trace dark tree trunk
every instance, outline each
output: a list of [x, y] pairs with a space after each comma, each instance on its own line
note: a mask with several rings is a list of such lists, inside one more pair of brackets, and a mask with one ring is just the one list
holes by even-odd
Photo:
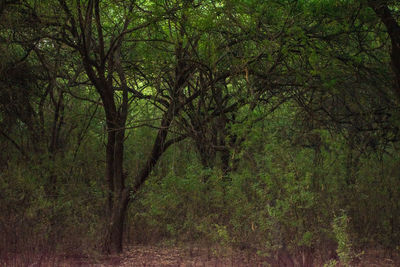
[[[106, 177], [108, 185], [107, 208], [108, 221], [107, 230], [104, 247], [106, 253], [118, 253], [122, 252], [123, 226], [125, 216], [129, 199], [129, 193], [125, 186], [125, 176], [123, 168], [124, 128], [125, 122], [118, 128], [114, 127], [108, 130], [107, 134], [108, 136], [108, 140], [106, 154]], [[116, 117], [115, 120], [120, 118]]]
[[106, 156], [106, 181], [108, 186], [107, 199], [107, 215], [110, 216], [111, 214], [112, 208], [114, 181], [114, 153], [115, 135], [115, 131], [109, 131], [107, 134]]
[[110, 254], [121, 253], [123, 248], [122, 243], [123, 245], [123, 233], [125, 216], [126, 214], [129, 201], [129, 189], [124, 189], [115, 196], [113, 202], [113, 208], [111, 212], [111, 215], [106, 235], [105, 242], [105, 253]]
[[207, 141], [202, 138], [197, 139], [199, 140], [195, 140], [196, 144], [196, 147], [199, 154], [201, 165], [202, 163], [203, 168], [213, 168], [215, 164], [216, 158], [216, 152], [212, 147], [213, 144]]
[[[176, 105], [171, 104], [168, 110], [164, 113], [163, 118], [161, 122], [161, 126], [154, 142], [152, 150], [148, 158], [146, 163], [140, 171], [137, 177], [134, 185], [132, 189], [132, 193], [136, 193], [143, 184], [147, 178], [150, 174], [153, 168], [163, 153], [173, 142], [166, 142], [167, 137], [169, 128], [176, 113], [179, 109], [174, 107]], [[174, 141], [173, 139], [169, 141]], [[176, 139], [177, 141], [180, 139]]]
[[114, 143], [113, 166], [113, 181], [112, 204], [111, 212], [109, 219], [108, 234], [106, 237], [106, 249], [108, 253], [118, 253], [122, 252], [123, 230], [123, 226], [129, 200], [129, 193], [125, 186], [125, 176], [123, 168], [124, 132], [125, 121], [120, 126], [120, 128], [115, 130], [113, 135], [115, 138]]
[[[131, 187], [126, 187], [124, 182], [126, 177], [123, 168], [123, 157], [125, 129], [124, 129], [126, 117], [117, 117], [112, 121], [119, 121], [118, 126], [113, 129], [108, 130], [108, 136], [113, 145], [107, 152], [107, 178], [109, 182], [109, 186], [113, 185], [111, 192], [111, 198], [109, 216], [109, 223], [107, 226], [107, 232], [105, 238], [104, 249], [107, 254], [113, 254], [122, 252], [124, 222], [131, 194], [134, 194], [138, 191], [150, 174], [155, 165], [163, 153], [173, 142], [166, 142], [169, 128], [177, 109], [172, 104], [166, 113], [165, 113], [151, 152], [146, 163], [137, 175], [135, 184]], [[113, 175], [111, 180], [109, 175]], [[179, 137], [176, 141], [180, 141]]]
[[375, 12], [382, 22], [386, 27], [389, 36], [391, 40], [392, 47], [391, 56], [391, 61], [393, 70], [395, 74], [395, 92], [400, 100], [400, 26], [395, 19], [387, 5], [387, 1], [380, 1], [370, 0], [369, 5]]
[[[124, 149], [125, 125], [127, 116], [126, 109], [122, 109], [122, 111], [117, 112], [113, 99], [113, 95], [106, 97], [105, 96], [103, 102], [106, 113], [107, 125], [107, 136], [106, 159], [106, 178], [108, 187], [107, 202], [107, 215], [108, 221], [107, 230], [104, 242], [104, 249], [107, 254], [122, 253], [123, 230], [123, 226], [126, 212], [129, 200], [129, 190], [125, 188], [125, 182], [126, 176], [123, 169], [124, 155], [123, 157]], [[110, 89], [108, 92], [112, 92]]]

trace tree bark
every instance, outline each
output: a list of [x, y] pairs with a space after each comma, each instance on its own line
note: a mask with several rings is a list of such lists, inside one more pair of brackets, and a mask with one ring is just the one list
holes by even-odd
[[[114, 101], [113, 88], [108, 87], [104, 82], [101, 92], [107, 121], [107, 136], [106, 159], [106, 179], [108, 187], [107, 202], [107, 212], [108, 224], [104, 242], [104, 250], [107, 254], [122, 253], [123, 229], [123, 225], [129, 200], [129, 190], [125, 188], [125, 183], [126, 175], [123, 168], [124, 156], [124, 146], [125, 130], [127, 114], [127, 108], [121, 108], [118, 112]], [[127, 105], [127, 95], [124, 94], [122, 107]]]
[[386, 27], [389, 36], [391, 40], [392, 47], [391, 54], [391, 58], [392, 68], [395, 74], [395, 92], [400, 100], [400, 26], [395, 19], [392, 14], [389, 8], [388, 9], [387, 1], [377, 1], [369, 0], [369, 5], [374, 11], [379, 18]]
[[[164, 114], [163, 118], [161, 122], [161, 126], [154, 142], [152, 150], [148, 158], [146, 163], [140, 171], [137, 177], [136, 176], [136, 181], [132, 189], [132, 193], [136, 193], [143, 184], [147, 178], [150, 174], [155, 165], [161, 156], [165, 151], [171, 143], [166, 143], [167, 136], [168, 134], [169, 128], [176, 113], [178, 109], [174, 104], [170, 104], [169, 108]], [[176, 139], [178, 141], [180, 140]]]
[[121, 253], [123, 248], [123, 229], [124, 223], [129, 201], [129, 197], [130, 191], [127, 189], [125, 189], [119, 192], [114, 196], [113, 207], [112, 212], [111, 210], [111, 215], [106, 235], [105, 242], [105, 253], [110, 254]]
[[[120, 117], [117, 112], [112, 120], [120, 122], [118, 124], [110, 123], [113, 127], [107, 130], [108, 140], [106, 154], [106, 179], [108, 184], [107, 209], [107, 215], [108, 219], [107, 232], [105, 238], [104, 250], [108, 254], [118, 253], [122, 252], [123, 230], [123, 224], [129, 200], [129, 190], [125, 188], [125, 182], [126, 176], [124, 172], [123, 165], [124, 160], [123, 155], [124, 149], [125, 123], [125, 119]], [[115, 127], [117, 124], [120, 127]]]

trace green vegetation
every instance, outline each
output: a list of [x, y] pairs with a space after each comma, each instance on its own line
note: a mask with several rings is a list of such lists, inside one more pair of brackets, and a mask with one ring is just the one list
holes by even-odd
[[366, 250], [372, 248], [398, 254], [400, 245], [400, 7], [399, 1], [338, 1], [229, 0], [223, 1], [193, 0], [182, 1], [54, 0], [3, 0], [0, 5], [0, 257], [25, 251], [74, 254], [119, 253], [125, 244], [199, 244], [203, 246], [235, 249], [248, 250], [271, 259], [288, 258], [294, 265], [311, 266], [316, 258], [332, 267], [339, 261], [349, 266]]

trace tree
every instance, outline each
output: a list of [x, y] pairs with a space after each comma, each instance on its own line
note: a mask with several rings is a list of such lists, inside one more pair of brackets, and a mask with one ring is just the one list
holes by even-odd
[[[190, 103], [199, 96], [201, 88], [197, 88], [193, 91], [188, 90], [189, 95], [185, 96], [184, 90], [188, 85], [188, 78], [198, 66], [190, 63], [190, 44], [183, 39], [183, 29], [178, 27], [176, 32], [171, 32], [178, 38], [169, 42], [173, 52], [167, 55], [174, 58], [173, 67], [167, 71], [168, 79], [165, 84], [165, 88], [156, 87], [154, 81], [150, 80], [150, 84], [146, 84], [148, 75], [143, 76], [135, 65], [140, 61], [143, 55], [135, 54], [137, 44], [141, 42], [152, 41], [153, 36], [146, 36], [145, 30], [163, 21], [165, 17], [177, 15], [184, 17], [188, 8], [193, 8], [190, 3], [173, 5], [165, 7], [164, 13], [158, 14], [158, 10], [142, 12], [152, 5], [137, 6], [133, 3], [126, 3], [120, 6], [101, 2], [97, 0], [91, 0], [86, 3], [79, 1], [74, 4], [61, 0], [51, 6], [49, 13], [44, 13], [45, 5], [33, 6], [28, 3], [20, 9], [27, 14], [37, 23], [42, 25], [40, 32], [42, 38], [48, 38], [74, 55], [69, 61], [73, 66], [69, 72], [75, 73], [76, 82], [85, 82], [78, 72], [82, 66], [95, 92], [99, 95], [105, 114], [107, 130], [106, 159], [106, 179], [108, 187], [108, 195], [107, 212], [108, 216], [107, 229], [104, 248], [107, 253], [121, 252], [122, 248], [123, 224], [128, 204], [132, 196], [136, 194], [150, 174], [153, 168], [163, 153], [171, 144], [180, 141], [182, 137], [167, 140], [168, 130], [174, 118], [184, 106]], [[148, 155], [146, 162], [138, 173], [134, 175], [134, 181], [132, 185], [126, 185], [127, 175], [124, 170], [124, 142], [130, 103], [140, 100], [147, 100], [161, 106], [161, 122], [151, 150]], [[152, 85], [157, 90], [148, 94], [138, 90], [148, 88]], [[115, 20], [106, 16], [106, 13], [122, 14]], [[161, 95], [158, 94], [157, 89], [162, 90]]]

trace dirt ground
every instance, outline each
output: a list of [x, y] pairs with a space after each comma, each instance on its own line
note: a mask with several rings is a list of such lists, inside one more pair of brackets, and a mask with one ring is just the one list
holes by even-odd
[[36, 267], [65, 266], [79, 266], [102, 267], [111, 266], [128, 267], [132, 266], [136, 267], [165, 266], [171, 267], [174, 266], [245, 266], [251, 267], [256, 266], [271, 266], [267, 262], [263, 262], [262, 258], [253, 253], [245, 252], [235, 252], [219, 249], [218, 252], [214, 249], [200, 249], [196, 247], [184, 248], [170, 248], [155, 246], [131, 246], [126, 248], [123, 254], [106, 257], [101, 256], [90, 258], [79, 256], [64, 256], [60, 255], [55, 257], [32, 255], [27, 254], [15, 256], [10, 256], [0, 261], [0, 266], [23, 266]]
[[119, 266], [123, 267], [134, 266], [213, 266], [267, 266], [267, 262], [263, 262], [262, 258], [253, 253], [247, 252], [233, 252], [228, 250], [202, 249], [194, 247], [184, 249], [174, 248], [135, 247], [131, 247], [128, 251], [125, 252]]
[[[104, 258], [99, 256], [91, 259], [80, 256], [62, 256], [52, 257], [41, 255], [42, 256], [22, 255], [15, 257], [10, 256], [0, 261], [0, 266], [27, 266], [31, 267], [74, 266], [82, 266], [99, 267], [114, 266], [125, 267], [132, 266], [136, 267], [165, 266], [191, 266], [195, 267], [206, 266], [213, 266], [217, 267], [234, 266], [252, 267], [261, 266], [304, 266], [298, 261], [293, 260], [286, 257], [262, 257], [254, 252], [246, 251], [234, 251], [227, 249], [220, 249], [189, 247], [184, 248], [151, 246], [131, 246], [126, 248], [124, 253], [117, 255]], [[400, 259], [399, 255], [394, 256], [387, 253], [382, 253], [376, 250], [372, 250], [367, 253], [365, 253], [352, 263], [351, 266], [400, 266]], [[315, 259], [312, 265], [307, 266], [324, 266], [324, 262]], [[344, 266], [337, 262], [337, 263], [328, 266]]]
[[[182, 249], [176, 248], [146, 247], [138, 246], [129, 248], [122, 256], [118, 265], [122, 267], [135, 266], [214, 266], [222, 267], [229, 266], [244, 266], [248, 267], [265, 266], [285, 266], [289, 267], [294, 266], [323, 266], [327, 263], [315, 258], [312, 265], [302, 265], [301, 260], [291, 259], [286, 255], [282, 254], [268, 257], [259, 255], [255, 252], [247, 251], [208, 249], [194, 247]], [[351, 266], [375, 266], [400, 267], [400, 259], [399, 255], [389, 255], [376, 250], [371, 250], [355, 259]], [[344, 266], [337, 261], [336, 265], [329, 266]]]

